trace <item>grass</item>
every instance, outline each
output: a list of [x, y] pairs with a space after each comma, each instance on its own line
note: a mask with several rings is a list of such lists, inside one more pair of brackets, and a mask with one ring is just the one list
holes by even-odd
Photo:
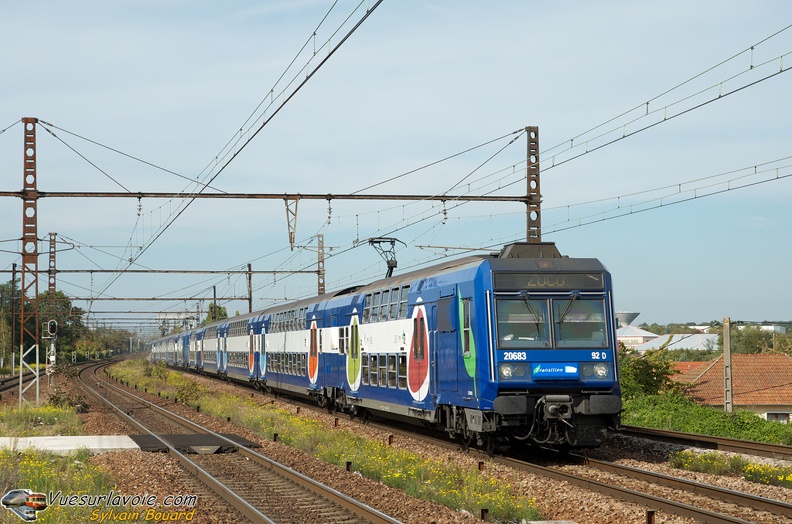
[[7, 437], [20, 437], [66, 435], [81, 435], [79, 420], [73, 409], [47, 405], [37, 408], [25, 406], [21, 408], [4, 406], [0, 408], [0, 435]]
[[440, 457], [430, 459], [408, 451], [362, 438], [345, 429], [330, 431], [319, 422], [306, 417], [294, 416], [284, 410], [269, 406], [260, 406], [249, 398], [235, 395], [218, 394], [203, 388], [186, 385], [189, 378], [159, 366], [152, 366], [144, 360], [122, 362], [112, 368], [111, 375], [140, 389], [147, 388], [149, 392], [178, 396], [181, 390], [183, 397], [191, 397], [186, 403], [194, 407], [200, 405], [201, 412], [223, 419], [230, 417], [233, 422], [271, 440], [276, 432], [281, 443], [292, 446], [340, 468], [345, 468], [347, 462], [351, 462], [355, 471], [365, 477], [404, 491], [412, 496], [478, 515], [481, 509], [486, 508], [492, 521], [515, 522], [541, 519], [535, 502], [522, 496], [513, 487], [474, 468], [467, 469], [445, 465]]
[[749, 461], [740, 456], [730, 456], [712, 452], [699, 454], [689, 451], [681, 451], [670, 455], [669, 464], [673, 467], [686, 470], [714, 474], [739, 476], [756, 483], [792, 488], [792, 467], [784, 467], [755, 463]]
[[[90, 452], [86, 449], [67, 455], [59, 455], [47, 452], [21, 451], [10, 449], [0, 449], [0, 489], [3, 495], [12, 489], [28, 489], [48, 496], [50, 491], [56, 493], [62, 490], [64, 494], [106, 494], [114, 488], [109, 476], [98, 467], [89, 464]], [[37, 522], [44, 524], [70, 524], [76, 522], [88, 522], [94, 507], [74, 507], [55, 505], [37, 513]], [[20, 519], [9, 511], [3, 511], [0, 517], [0, 522], [20, 522]], [[68, 490], [63, 487], [68, 485]]]
[[[48, 495], [50, 491], [72, 494], [105, 494], [114, 488], [109, 476], [99, 468], [89, 463], [90, 452], [86, 449], [65, 455], [26, 449], [20, 450], [13, 448], [0, 448], [0, 497], [13, 489], [27, 489]], [[0, 406], [0, 435], [7, 437], [27, 437], [82, 434], [80, 421], [74, 410], [76, 400], [62, 394], [50, 396], [49, 404], [36, 408], [25, 405], [21, 408], [10, 406]], [[71, 507], [55, 505], [37, 513], [37, 521], [46, 524], [70, 524], [76, 522], [88, 522], [94, 507]], [[11, 512], [3, 509], [0, 513], [0, 523], [21, 522], [20, 518]]]

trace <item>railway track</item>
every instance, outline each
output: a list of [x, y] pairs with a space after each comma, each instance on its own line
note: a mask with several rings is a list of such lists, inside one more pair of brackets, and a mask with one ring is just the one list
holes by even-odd
[[664, 486], [676, 491], [685, 491], [691, 493], [699, 494], [745, 508], [752, 508], [759, 511], [768, 512], [772, 515], [782, 516], [792, 519], [792, 504], [784, 501], [780, 501], [743, 493], [685, 479], [662, 474], [612, 462], [595, 459], [579, 455], [570, 455], [573, 459], [582, 465], [636, 480]]
[[623, 426], [620, 433], [624, 435], [647, 438], [661, 441], [706, 449], [710, 449], [784, 460], [792, 460], [792, 446], [741, 440], [723, 437], [716, 437], [697, 434], [630, 426]]
[[[792, 523], [792, 505], [782, 500], [775, 500], [619, 464], [585, 457], [573, 457], [562, 460], [556, 457], [551, 467], [527, 460], [497, 456], [490, 456], [472, 448], [469, 454], [478, 454], [481, 459], [479, 466], [491, 461], [531, 474], [560, 481], [643, 507], [647, 513], [647, 523], [651, 512], [660, 511], [703, 522], [724, 523], [766, 522], [771, 523]], [[419, 434], [412, 430], [401, 431], [389, 425], [379, 427], [383, 431], [395, 434], [401, 434], [412, 439], [423, 439], [434, 445], [458, 451], [460, 447], [458, 443], [442, 440]], [[371, 426], [378, 426], [377, 422], [369, 421]], [[320, 409], [306, 403], [312, 409]], [[607, 479], [598, 478], [606, 475]], [[642, 434], [646, 438], [652, 437]], [[685, 441], [689, 445], [695, 445]]]
[[[398, 521], [278, 463], [227, 437], [213, 432], [166, 409], [161, 405], [169, 401], [151, 402], [106, 380], [98, 365], [81, 371], [80, 376], [86, 388], [109, 405], [122, 419], [142, 433], [156, 437], [169, 453], [178, 459], [184, 469], [194, 475], [227, 504], [226, 511], [235, 511], [253, 523], [305, 522], [394, 524]], [[177, 450], [172, 438], [160, 436], [178, 433], [208, 435], [215, 441], [222, 441], [236, 452], [221, 454], [189, 454]], [[193, 450], [208, 451], [200, 446], [193, 446]]]
[[[480, 457], [479, 468], [489, 461], [531, 474], [553, 479], [642, 506], [647, 510], [647, 523], [651, 512], [661, 511], [702, 522], [719, 524], [732, 523], [792, 523], [792, 504], [785, 501], [775, 500], [625, 465], [574, 454], [563, 455], [551, 450], [552, 459], [529, 457], [520, 458], [490, 454], [478, 449], [470, 448], [463, 451]], [[389, 424], [385, 425], [370, 420], [366, 423], [383, 431], [408, 438], [422, 440], [432, 445], [456, 451], [462, 449], [458, 442], [438, 438], [416, 429], [399, 429]], [[591, 474], [594, 470], [611, 475], [606, 480], [598, 479]], [[696, 501], [692, 504], [679, 499], [688, 499]], [[571, 471], [565, 470], [574, 465], [579, 467]], [[308, 409], [321, 409], [308, 405]], [[549, 467], [541, 462], [554, 464]], [[643, 485], [637, 490], [637, 484]]]
[[[551, 453], [552, 457], [528, 457], [492, 456], [471, 447], [467, 452], [479, 456], [482, 464], [490, 461], [527, 473], [553, 479], [642, 506], [649, 512], [661, 511], [702, 522], [717, 524], [742, 524], [752, 522], [777, 523], [792, 523], [792, 505], [786, 502], [763, 498], [684, 479], [606, 461], [592, 459], [577, 455], [561, 456], [556, 452]], [[449, 449], [461, 449], [458, 444], [419, 433], [397, 430], [389, 426], [383, 426], [384, 430], [427, 441], [431, 444]], [[608, 473], [607, 478], [593, 474], [592, 470]]]

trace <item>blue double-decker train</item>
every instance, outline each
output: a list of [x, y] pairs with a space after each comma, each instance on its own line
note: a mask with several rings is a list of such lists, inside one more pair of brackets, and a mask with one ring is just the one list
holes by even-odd
[[622, 405], [618, 378], [616, 329], [610, 272], [596, 259], [563, 257], [553, 243], [514, 243], [491, 255], [469, 256], [367, 284], [218, 321], [153, 342], [151, 359], [225, 378], [252, 383], [256, 388], [313, 398], [322, 406], [356, 415], [368, 413], [422, 423], [466, 442], [490, 447], [535, 444], [563, 447], [594, 447], [606, 440], [608, 428], [618, 427]]

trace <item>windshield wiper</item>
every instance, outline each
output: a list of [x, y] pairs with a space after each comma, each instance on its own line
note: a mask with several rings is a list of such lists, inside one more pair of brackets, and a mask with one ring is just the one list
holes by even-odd
[[518, 293], [522, 301], [522, 302], [529, 311], [532, 316], [536, 328], [537, 338], [542, 338], [542, 329], [538, 319], [539, 318], [537, 314], [528, 301], [530, 296], [528, 291], [523, 290]]
[[577, 290], [573, 290], [570, 294], [571, 294], [571, 298], [566, 306], [557, 323], [560, 325], [564, 322], [566, 316], [575, 300], [579, 298], [581, 292]]

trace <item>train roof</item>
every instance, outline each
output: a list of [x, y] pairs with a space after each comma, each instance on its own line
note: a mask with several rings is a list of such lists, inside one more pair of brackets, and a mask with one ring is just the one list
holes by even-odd
[[196, 331], [209, 326], [218, 326], [228, 322], [254, 318], [265, 315], [308, 307], [337, 298], [389, 287], [393, 287], [438, 275], [447, 272], [480, 265], [485, 260], [489, 260], [495, 270], [526, 269], [528, 259], [535, 259], [537, 269], [556, 268], [563, 271], [573, 271], [577, 269], [606, 269], [598, 260], [589, 258], [570, 258], [561, 254], [553, 242], [516, 242], [505, 246], [498, 252], [480, 255], [473, 255], [445, 260], [430, 266], [370, 282], [366, 284], [352, 286], [321, 295], [272, 306], [259, 310], [210, 323], [190, 331]]
[[[520, 263], [524, 265], [526, 259], [544, 259], [543, 265], [547, 263], [547, 259], [561, 259], [554, 262], [568, 270], [572, 269], [580, 263], [590, 269], [593, 259], [572, 259], [560, 254], [554, 242], [540, 242], [536, 243], [522, 242], [516, 242], [505, 246], [498, 252], [447, 259], [431, 266], [376, 280], [365, 284], [352, 286], [321, 295], [269, 307], [237, 318], [262, 315], [300, 308], [327, 301], [340, 297], [388, 287], [395, 287], [403, 284], [430, 277], [449, 271], [456, 270], [469, 266], [477, 266], [486, 260], [509, 259], [521, 259]], [[508, 262], [504, 261], [502, 267], [517, 265], [517, 262]]]

